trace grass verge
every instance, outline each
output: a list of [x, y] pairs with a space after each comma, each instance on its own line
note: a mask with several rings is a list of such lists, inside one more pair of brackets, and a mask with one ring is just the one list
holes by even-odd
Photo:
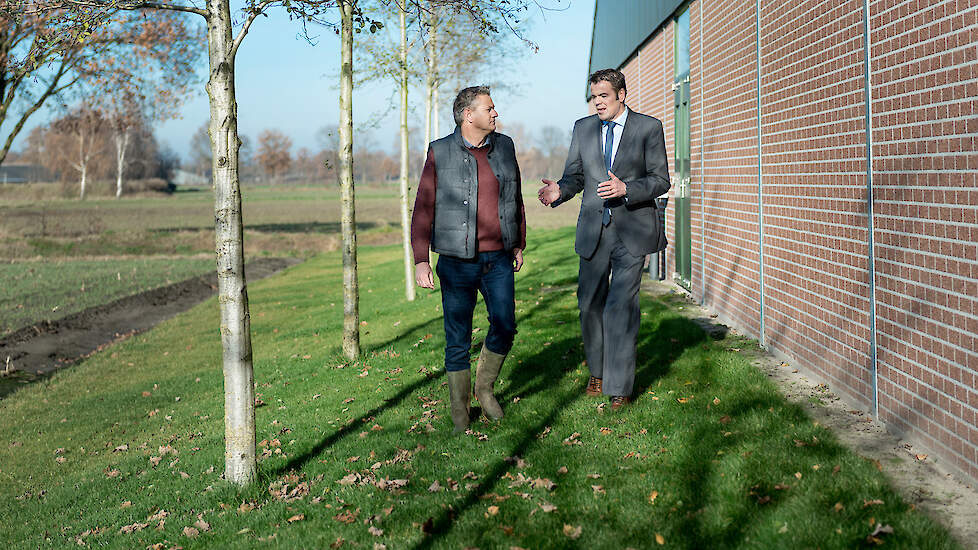
[[[472, 433], [452, 437], [441, 363], [443, 343], [438, 293], [422, 292], [416, 302], [405, 303], [399, 247], [361, 249], [362, 360], [350, 364], [341, 358], [342, 278], [339, 254], [326, 254], [251, 286], [256, 381], [262, 406], [257, 410], [260, 479], [242, 491], [223, 483], [223, 401], [217, 309], [214, 300], [0, 402], [0, 517], [5, 519], [0, 541], [15, 547], [50, 547], [82, 544], [112, 548], [162, 547], [385, 548], [629, 548], [857, 548], [881, 543], [890, 548], [957, 548], [945, 530], [901, 501], [876, 464], [844, 449], [829, 432], [792, 405], [738, 352], [751, 343], [732, 339], [714, 341], [663, 302], [644, 297], [636, 402], [620, 415], [581, 393], [586, 378], [576, 316], [573, 228], [532, 234], [517, 288], [520, 335], [496, 387], [507, 416], [501, 423], [474, 423]], [[482, 305], [476, 314], [475, 351], [486, 329]]]

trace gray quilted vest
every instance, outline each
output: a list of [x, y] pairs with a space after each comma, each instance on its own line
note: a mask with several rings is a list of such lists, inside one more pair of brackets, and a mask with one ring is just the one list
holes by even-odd
[[[460, 130], [457, 126], [454, 133], [432, 142], [431, 147], [435, 162], [436, 190], [434, 224], [430, 248], [437, 253], [465, 259], [474, 258], [477, 253], [477, 227], [478, 171], [476, 159], [465, 145]], [[505, 135], [493, 132], [488, 137], [488, 158], [489, 164], [499, 183], [499, 201], [498, 206], [502, 239], [505, 249], [510, 251], [519, 244], [520, 213], [516, 196], [520, 193], [518, 167], [513, 140]]]

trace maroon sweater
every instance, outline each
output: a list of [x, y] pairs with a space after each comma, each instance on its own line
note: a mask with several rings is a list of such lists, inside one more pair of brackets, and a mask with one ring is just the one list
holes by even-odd
[[[488, 147], [468, 148], [476, 159], [478, 175], [477, 222], [477, 251], [482, 252], [498, 251], [504, 248], [499, 221], [498, 205], [499, 197], [499, 184], [488, 162]], [[434, 220], [436, 190], [437, 186], [434, 157], [430, 149], [421, 175], [411, 225], [411, 239], [415, 263], [428, 262], [431, 237]], [[526, 238], [525, 213], [521, 197], [517, 197], [520, 210], [520, 241], [516, 248], [525, 249]], [[519, 190], [519, 179], [516, 186]]]

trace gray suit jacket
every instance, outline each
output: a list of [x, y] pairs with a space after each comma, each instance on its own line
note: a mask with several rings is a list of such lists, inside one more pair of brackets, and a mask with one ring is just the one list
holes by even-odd
[[[626, 200], [618, 199], [609, 202], [617, 232], [631, 255], [642, 256], [663, 250], [667, 244], [664, 229], [659, 219], [655, 199], [670, 190], [670, 184], [662, 124], [658, 119], [629, 110], [618, 149], [611, 170], [627, 187]], [[597, 184], [610, 179], [605, 166], [601, 138], [601, 122], [596, 114], [576, 121], [562, 179], [558, 182], [561, 192], [561, 198], [551, 205], [556, 206], [570, 199], [583, 190], [584, 194], [577, 227], [575, 247], [577, 254], [587, 259], [593, 255], [601, 235], [604, 200], [597, 195]]]

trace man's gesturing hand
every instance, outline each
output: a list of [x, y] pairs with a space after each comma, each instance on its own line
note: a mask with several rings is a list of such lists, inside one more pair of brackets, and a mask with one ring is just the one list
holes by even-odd
[[415, 267], [415, 271], [416, 281], [419, 286], [423, 288], [434, 289], [432, 269], [429, 262], [418, 262]]
[[542, 179], [544, 186], [539, 190], [538, 195], [540, 202], [546, 206], [549, 206], [560, 198], [560, 189], [556, 182], [546, 179]]
[[597, 188], [597, 192], [600, 198], [605, 199], [610, 199], [625, 196], [627, 191], [625, 183], [623, 182], [609, 170], [608, 173], [610, 179], [606, 181], [599, 183]]

